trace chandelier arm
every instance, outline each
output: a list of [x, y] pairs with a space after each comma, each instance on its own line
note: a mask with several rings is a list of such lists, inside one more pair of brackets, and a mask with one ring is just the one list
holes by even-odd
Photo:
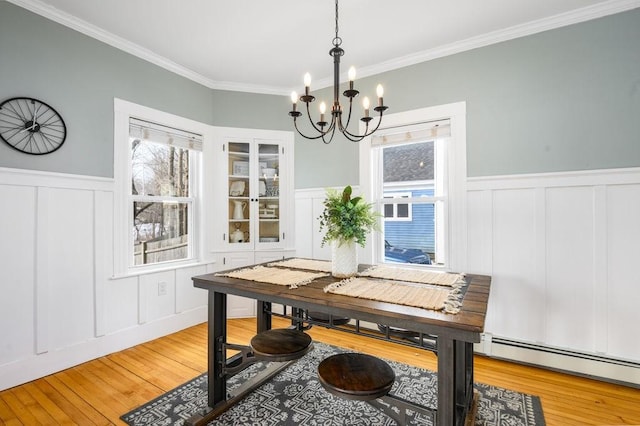
[[[343, 128], [345, 132], [349, 125], [352, 113], [352, 109], [353, 101], [352, 103], [353, 98], [349, 98], [349, 109], [348, 113], [347, 120], [346, 124], [343, 126], [341, 126], [341, 132]], [[343, 124], [341, 123], [340, 123], [341, 125]]]
[[[365, 133], [364, 137], [370, 136], [372, 134], [377, 131], [381, 124], [383, 115], [383, 111], [380, 111], [378, 122], [374, 129], [373, 129], [368, 133], [367, 134], [365, 129]], [[368, 125], [367, 123], [367, 127], [368, 129]]]
[[[345, 131], [342, 132], [346, 139], [352, 142], [358, 142], [362, 141], [365, 137], [369, 136], [372, 133], [366, 133], [366, 127], [365, 129], [365, 134], [361, 135], [356, 135], [349, 132], [345, 130]], [[368, 129], [368, 123], [366, 126], [367, 126]]]
[[301, 132], [297, 125], [297, 121], [294, 119], [294, 126], [297, 132], [303, 137], [310, 140], [315, 140], [321, 138], [323, 138], [324, 134], [322, 134], [322, 133], [316, 136], [308, 136]]
[[370, 124], [366, 123], [365, 131], [362, 135], [350, 133], [346, 128], [342, 131], [348, 139], [355, 142], [358, 142], [367, 137], [373, 134], [379, 127], [382, 121], [383, 111], [380, 111], [377, 125], [372, 130], [368, 130], [369, 125]]
[[309, 107], [309, 103], [306, 103], [306, 105], [307, 115], [310, 123], [314, 129], [322, 135], [324, 135], [331, 131], [331, 126], [333, 126], [334, 124], [334, 117], [332, 117], [332, 120], [331, 125], [326, 131], [322, 130], [322, 129], [317, 127], [317, 126], [314, 122], [311, 116]]
[[325, 138], [326, 134], [322, 135], [322, 140], [324, 144], [329, 144], [333, 140], [335, 133], [335, 131], [337, 126], [334, 125], [332, 128], [330, 137], [327, 141]]

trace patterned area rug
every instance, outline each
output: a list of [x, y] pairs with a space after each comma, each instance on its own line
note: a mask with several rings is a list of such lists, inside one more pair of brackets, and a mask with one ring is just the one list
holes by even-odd
[[[345, 400], [327, 393], [318, 382], [316, 373], [318, 364], [329, 355], [347, 350], [314, 341], [314, 348], [309, 353], [254, 391], [238, 404], [208, 424], [217, 426], [246, 425], [363, 425], [380, 426], [395, 425], [394, 421], [365, 402]], [[476, 426], [544, 426], [545, 422], [539, 398], [534, 396], [482, 384], [474, 384], [480, 396], [476, 418]], [[128, 425], [182, 425], [184, 421], [207, 404], [207, 376], [204, 374], [121, 417]], [[396, 381], [391, 393], [410, 401], [419, 401], [430, 407], [436, 406], [436, 373], [401, 363], [388, 361], [396, 373]], [[264, 364], [256, 363], [228, 381], [229, 390], [235, 388], [264, 368]], [[430, 417], [416, 415], [411, 418], [410, 425], [432, 425]]]

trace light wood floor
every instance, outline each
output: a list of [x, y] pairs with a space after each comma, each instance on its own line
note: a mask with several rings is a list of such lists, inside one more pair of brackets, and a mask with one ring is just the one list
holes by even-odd
[[[119, 419], [120, 415], [206, 371], [206, 323], [162, 338], [107, 356], [23, 385], [0, 392], [0, 424], [13, 425], [63, 424], [98, 425], [123, 424]], [[503, 387], [540, 396], [548, 425], [640, 425], [640, 390], [491, 359], [484, 357], [475, 357], [476, 381]], [[315, 327], [309, 332], [316, 340], [433, 370], [437, 367], [434, 354], [412, 348], [369, 339], [345, 333]], [[255, 332], [255, 321], [251, 319], [229, 320], [228, 331], [230, 343], [246, 344]], [[285, 325], [275, 320], [274, 326]]]

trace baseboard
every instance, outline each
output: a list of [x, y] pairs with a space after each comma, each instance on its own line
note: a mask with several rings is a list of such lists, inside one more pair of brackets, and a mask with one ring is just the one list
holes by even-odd
[[205, 322], [207, 318], [207, 307], [203, 306], [198, 308], [151, 322], [86, 341], [79, 344], [33, 356], [0, 366], [0, 390], [7, 389], [63, 370], [106, 355], [126, 349], [134, 346], [178, 331]]
[[483, 335], [483, 342], [475, 346], [476, 352], [491, 357], [536, 366], [548, 369], [630, 386], [636, 388], [640, 388], [640, 363], [618, 359], [610, 357], [571, 350], [550, 347], [545, 345], [533, 344], [495, 337], [488, 335]]
[[[640, 389], [640, 363], [593, 354], [567, 350], [502, 338], [494, 337], [489, 334], [483, 334], [481, 343], [473, 345], [475, 353], [507, 361], [520, 363], [609, 382], [621, 384]], [[359, 327], [373, 331], [378, 331], [377, 324], [361, 321]]]

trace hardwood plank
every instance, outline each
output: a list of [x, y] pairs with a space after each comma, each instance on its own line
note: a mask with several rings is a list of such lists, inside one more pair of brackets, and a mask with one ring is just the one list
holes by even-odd
[[171, 389], [188, 380], [201, 374], [203, 371], [196, 370], [181, 363], [176, 361], [162, 356], [145, 346], [144, 344], [132, 350], [128, 350], [108, 356], [108, 359], [129, 372], [165, 391]]
[[26, 411], [32, 416], [34, 424], [55, 424], [54, 420], [47, 412], [40, 403], [33, 398], [28, 391], [31, 383], [25, 385], [20, 387], [14, 388], [13, 392], [16, 398], [23, 406]]
[[55, 374], [37, 381], [38, 385], [61, 408], [78, 424], [85, 424], [86, 418], [86, 424], [103, 425], [107, 425], [111, 423], [106, 418], [90, 404], [79, 396], [74, 390], [61, 381], [59, 375]]
[[[206, 370], [207, 326], [201, 324], [159, 339], [101, 358], [18, 387], [0, 392], [0, 425], [60, 424], [71, 423], [86, 425], [122, 424], [119, 416]], [[640, 425], [640, 389], [623, 386], [480, 356], [475, 356], [476, 381], [540, 396], [548, 426], [621, 425]], [[433, 370], [437, 369], [437, 358], [432, 352], [372, 339], [315, 326], [309, 332], [314, 340]], [[247, 344], [256, 332], [255, 318], [230, 320], [227, 325], [230, 343]], [[287, 327], [290, 321], [274, 318], [273, 327]]]
[[4, 391], [0, 394], [0, 398], [2, 398], [9, 407], [13, 413], [12, 419], [15, 421], [17, 420], [20, 424], [35, 424], [37, 423], [36, 419], [25, 406], [17, 397], [14, 393], [16, 389], [19, 389], [19, 387]]
[[74, 422], [73, 418], [68, 415], [65, 411], [62, 404], [58, 404], [52, 400], [49, 396], [38, 387], [38, 383], [43, 380], [38, 380], [36, 381], [25, 384], [23, 388], [30, 394], [34, 401], [36, 403], [52, 418], [53, 423], [62, 425], [73, 424]]
[[4, 400], [0, 394], [0, 420], [2, 420], [2, 424], [9, 425], [21, 425], [17, 415], [12, 409], [9, 403]]
[[[59, 373], [62, 381], [68, 386], [72, 388], [86, 401], [110, 421], [117, 424], [120, 415], [135, 407], [135, 404], [124, 402], [131, 395], [125, 394], [121, 394], [97, 378], [91, 371], [96, 363], [92, 361], [90, 367], [83, 363], [84, 369], [79, 369], [76, 367]], [[162, 393], [159, 390], [158, 394]]]

